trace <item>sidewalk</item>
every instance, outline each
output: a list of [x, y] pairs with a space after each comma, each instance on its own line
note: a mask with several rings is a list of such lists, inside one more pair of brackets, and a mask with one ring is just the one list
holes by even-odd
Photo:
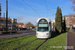
[[67, 50], [75, 50], [75, 32], [68, 32], [67, 35]]

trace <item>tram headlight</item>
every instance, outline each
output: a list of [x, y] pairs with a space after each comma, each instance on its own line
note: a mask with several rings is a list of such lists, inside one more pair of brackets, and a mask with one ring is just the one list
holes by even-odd
[[45, 34], [48, 35], [49, 35], [49, 33]]

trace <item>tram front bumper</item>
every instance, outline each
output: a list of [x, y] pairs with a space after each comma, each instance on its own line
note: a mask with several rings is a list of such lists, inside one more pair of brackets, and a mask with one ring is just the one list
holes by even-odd
[[37, 32], [36, 34], [37, 38], [49, 38], [50, 34], [49, 32]]

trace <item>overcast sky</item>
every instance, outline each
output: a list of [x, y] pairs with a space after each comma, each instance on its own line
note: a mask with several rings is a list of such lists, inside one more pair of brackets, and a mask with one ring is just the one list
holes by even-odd
[[[71, 5], [72, 7], [72, 2], [69, 0], [23, 0], [25, 1], [21, 0], [8, 0], [8, 16], [11, 18], [17, 18], [18, 20], [16, 21], [21, 22], [25, 23], [24, 24], [28, 22], [30, 22], [34, 24], [36, 24], [37, 19], [42, 17], [51, 18], [49, 19], [54, 20], [55, 19], [55, 15], [57, 8], [58, 5], [60, 7], [62, 11], [62, 15], [65, 16], [63, 15], [74, 14], [75, 12], [74, 13], [72, 9]], [[3, 13], [7, 14], [6, 13], [6, 0], [0, 0], [2, 13], [2, 17], [3, 17]]]

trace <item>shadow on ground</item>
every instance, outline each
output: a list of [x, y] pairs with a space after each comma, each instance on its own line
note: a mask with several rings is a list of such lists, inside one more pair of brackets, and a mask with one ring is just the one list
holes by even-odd
[[[52, 32], [51, 33], [51, 38], [53, 38], [63, 33], [66, 33], [64, 32], [60, 33]], [[50, 38], [49, 37], [49, 39], [50, 39]]]

